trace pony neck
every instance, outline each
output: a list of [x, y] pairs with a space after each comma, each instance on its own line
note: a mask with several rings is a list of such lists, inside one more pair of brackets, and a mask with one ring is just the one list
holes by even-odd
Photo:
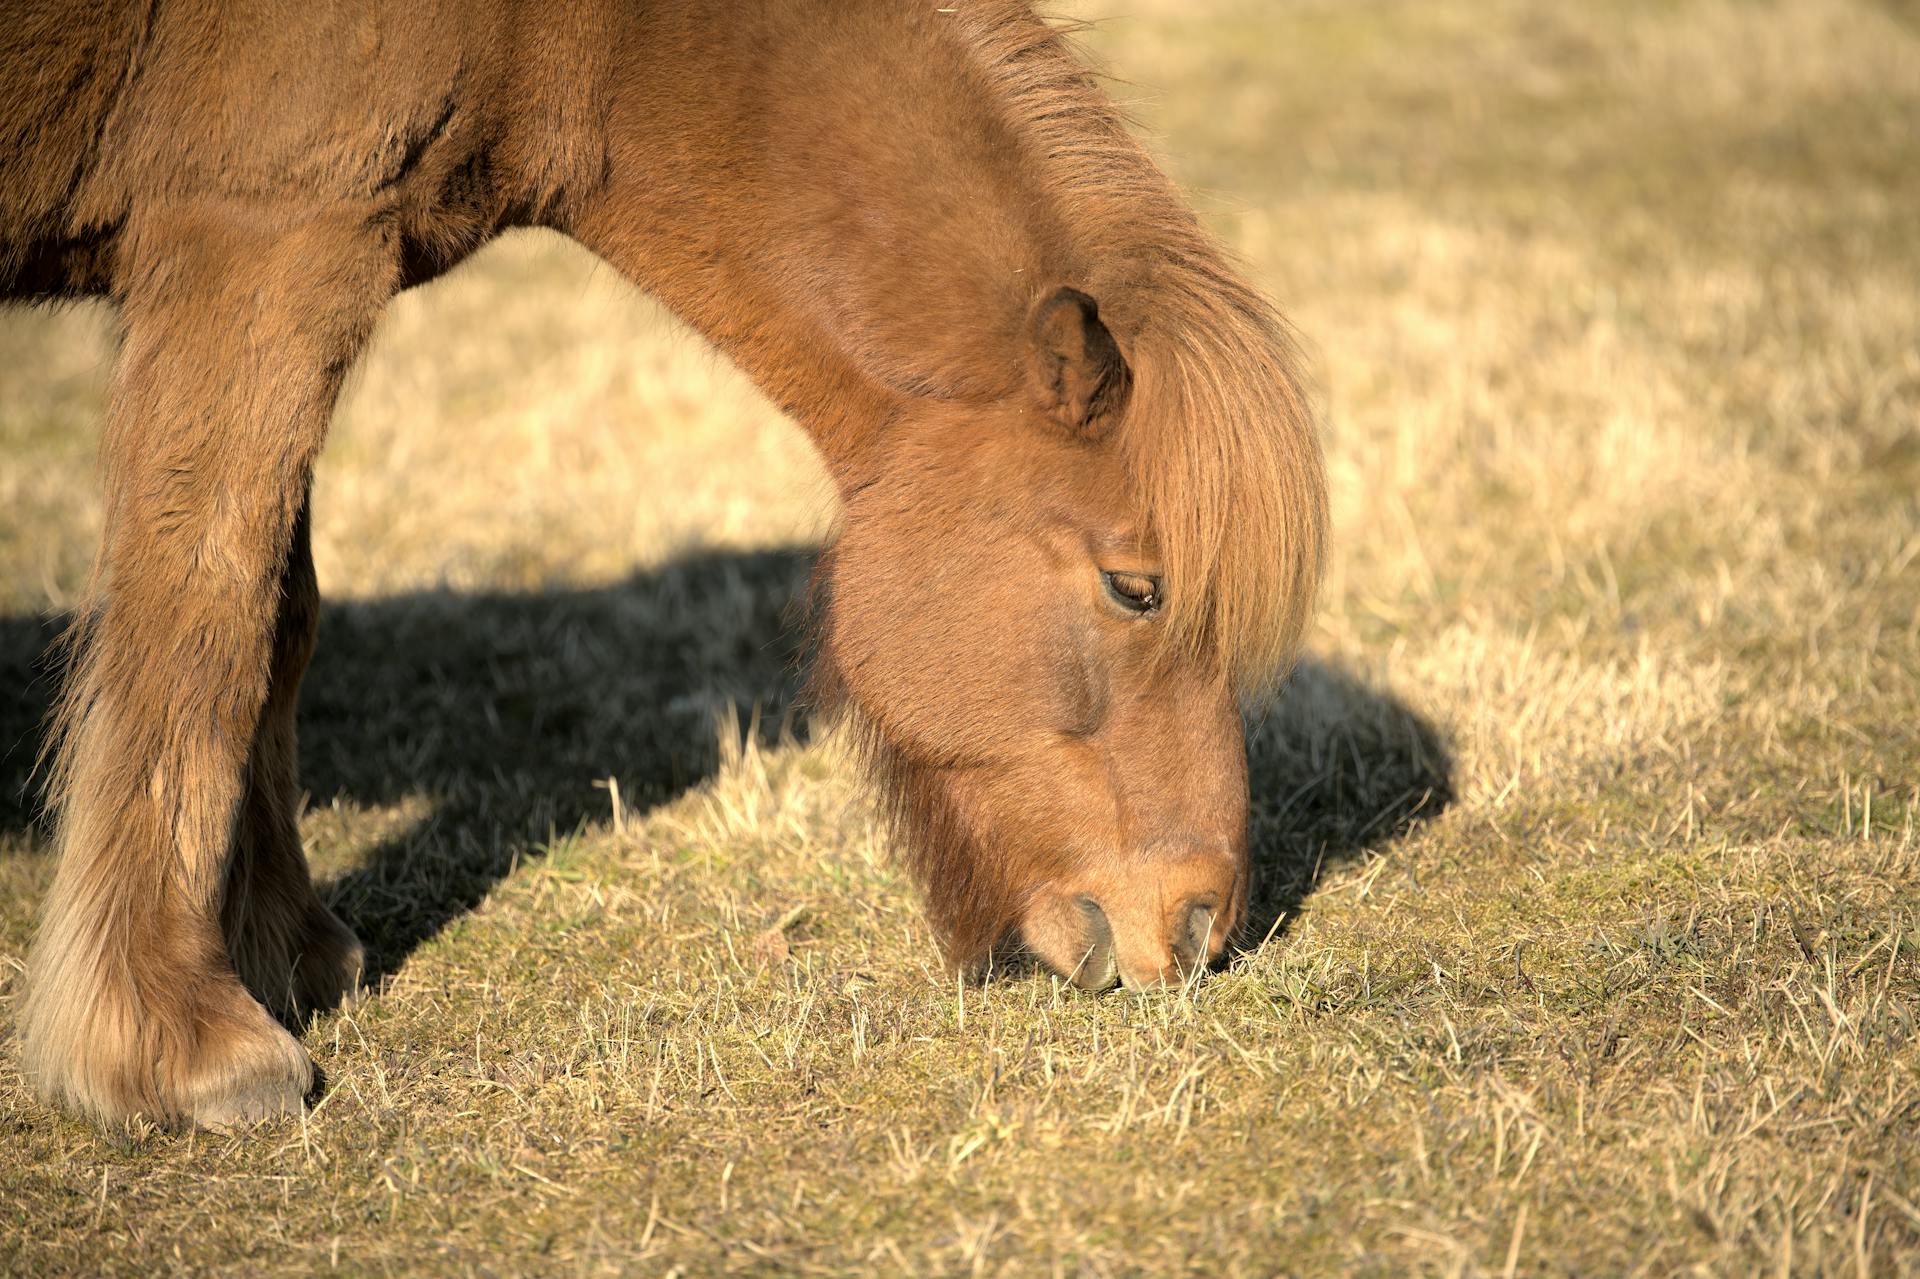
[[[868, 477], [874, 438], [916, 399], [988, 403], [1017, 393], [1025, 386], [1025, 320], [1034, 298], [1062, 282], [1087, 283], [1087, 259], [1037, 186], [1038, 159], [986, 72], [978, 29], [935, 7], [752, 1], [644, 7], [619, 36], [607, 108], [605, 181], [566, 204], [560, 224], [716, 343], [809, 432], [843, 489]], [[1000, 18], [1042, 43], [1055, 37], [1021, 6], [1009, 4]]]

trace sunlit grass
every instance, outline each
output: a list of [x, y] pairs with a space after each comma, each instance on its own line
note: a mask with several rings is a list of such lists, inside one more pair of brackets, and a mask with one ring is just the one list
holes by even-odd
[[[800, 435], [736, 376], [589, 258], [554, 238], [521, 237], [392, 309], [341, 413], [317, 482], [316, 552], [331, 605], [302, 706], [310, 854], [375, 950], [384, 985], [306, 1035], [331, 1087], [312, 1115], [247, 1137], [104, 1136], [41, 1109], [0, 1045], [0, 1267], [12, 1271], [877, 1271], [911, 1273], [1912, 1273], [1920, 1257], [1920, 302], [1919, 31], [1910, 6], [1829, 0], [1606, 5], [1145, 0], [1092, 33], [1157, 150], [1297, 323], [1316, 357], [1339, 540], [1308, 662], [1272, 718], [1251, 731], [1259, 925], [1228, 969], [1168, 999], [1087, 998], [1027, 972], [968, 987], [950, 980], [838, 745], [795, 722], [791, 602], [834, 515], [830, 490]], [[88, 458], [110, 358], [107, 317], [86, 308], [0, 320], [0, 674], [24, 688], [50, 612], [75, 598], [100, 513]], [[31, 743], [0, 761], [0, 970], [9, 1000], [49, 868], [16, 800]], [[43, 688], [0, 718], [7, 744], [30, 733]]]

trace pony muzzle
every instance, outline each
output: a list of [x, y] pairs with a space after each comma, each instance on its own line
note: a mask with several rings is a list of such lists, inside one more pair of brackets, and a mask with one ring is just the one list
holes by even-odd
[[1103, 991], [1117, 984], [1140, 992], [1183, 986], [1221, 956], [1239, 912], [1235, 869], [1223, 859], [1206, 858], [1208, 865], [1182, 865], [1172, 875], [1148, 875], [1148, 883], [1076, 890], [1049, 885], [1033, 895], [1020, 925], [1020, 938], [1029, 952], [1051, 970], [1082, 990]]

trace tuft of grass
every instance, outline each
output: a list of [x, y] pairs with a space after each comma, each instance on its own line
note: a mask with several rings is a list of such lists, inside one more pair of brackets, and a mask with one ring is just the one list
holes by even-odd
[[[795, 719], [791, 607], [833, 513], [830, 490], [799, 434], [727, 369], [584, 255], [549, 237], [512, 240], [393, 308], [338, 420], [317, 486], [317, 559], [330, 602], [302, 707], [307, 846], [334, 900], [374, 946], [378, 987], [306, 1031], [329, 1087], [310, 1115], [242, 1137], [96, 1133], [33, 1102], [0, 1030], [0, 1269], [9, 1273], [522, 1272], [1737, 1274], [1920, 1273], [1920, 324], [1916, 297], [1920, 32], [1908, 5], [1850, 0], [1648, 3], [1146, 0], [1091, 33], [1151, 139], [1316, 349], [1340, 543], [1308, 659], [1272, 715], [1250, 727], [1257, 921], [1226, 969], [1169, 998], [1085, 997], [1033, 972], [953, 985], [836, 742]], [[34, 664], [83, 579], [100, 512], [88, 461], [112, 350], [102, 310], [0, 315], [0, 677], [23, 695], [0, 702], [0, 1005], [10, 1005], [50, 864], [22, 791], [48, 687]]]

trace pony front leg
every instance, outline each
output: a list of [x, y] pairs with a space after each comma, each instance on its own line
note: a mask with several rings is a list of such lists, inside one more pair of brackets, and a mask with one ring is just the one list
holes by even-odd
[[320, 598], [311, 554], [309, 502], [302, 503], [281, 577], [267, 695], [246, 768], [246, 793], [236, 825], [224, 898], [223, 931], [236, 972], [254, 996], [282, 1018], [294, 1019], [335, 1006], [358, 986], [364, 967], [364, 951], [358, 939], [327, 907], [313, 887], [298, 829], [299, 794], [295, 729], [296, 694], [316, 641]]
[[102, 442], [107, 522], [60, 707], [54, 783], [60, 863], [30, 962], [21, 1022], [25, 1070], [46, 1096], [97, 1118], [228, 1125], [298, 1110], [313, 1081], [309, 1058], [235, 973], [222, 920], [247, 912], [226, 898], [257, 738], [273, 681], [283, 585], [307, 482], [341, 379], [394, 285], [393, 250], [360, 209], [303, 213], [224, 202], [152, 212], [128, 229], [118, 257], [124, 338]]

